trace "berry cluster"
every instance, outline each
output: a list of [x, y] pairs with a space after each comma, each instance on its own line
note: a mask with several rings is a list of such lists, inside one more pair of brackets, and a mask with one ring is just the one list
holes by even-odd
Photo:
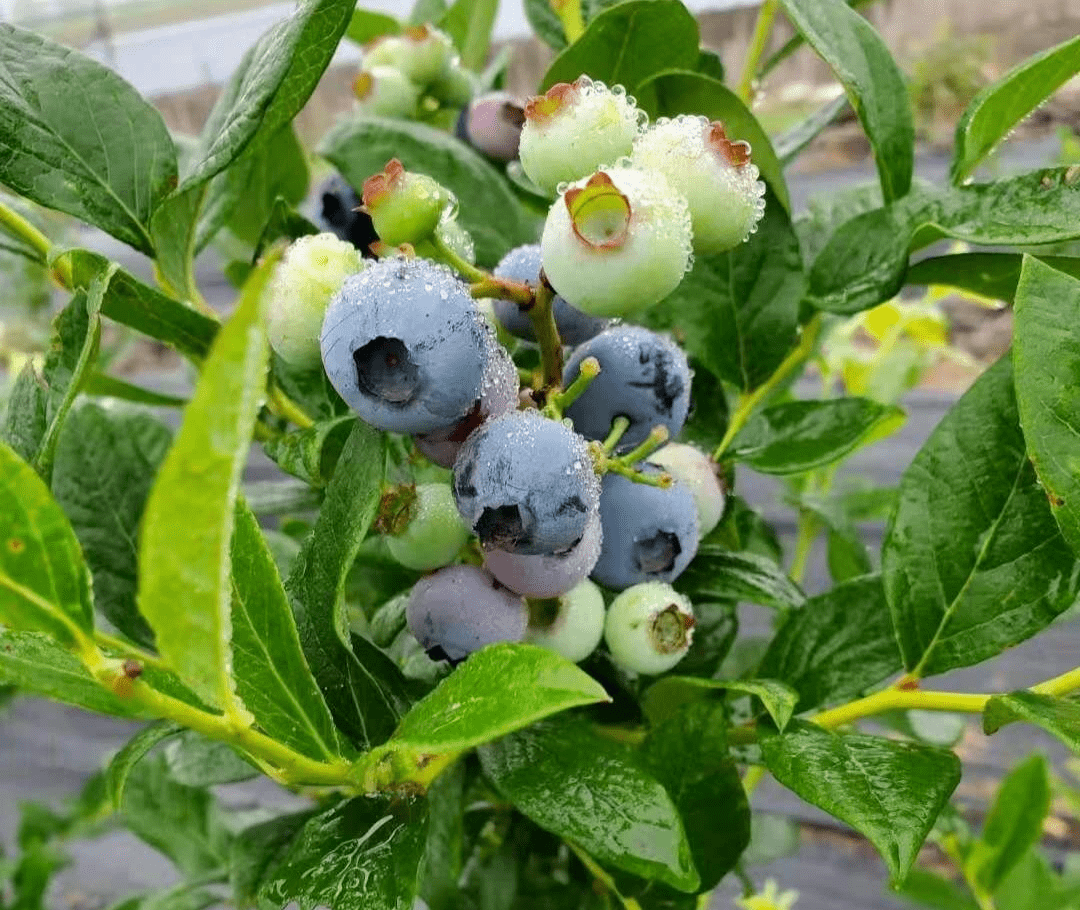
[[[393, 521], [379, 525], [395, 560], [425, 574], [411, 590], [405, 611], [410, 631], [432, 657], [456, 660], [491, 642], [529, 640], [581, 661], [604, 639], [615, 663], [637, 673], [664, 673], [688, 651], [694, 622], [691, 604], [671, 587], [723, 513], [724, 497], [711, 460], [695, 448], [669, 441], [681, 431], [690, 410], [691, 371], [683, 350], [669, 338], [619, 319], [655, 304], [678, 286], [694, 251], [721, 251], [746, 238], [762, 213], [763, 190], [745, 144], [727, 141], [722, 124], [684, 116], [650, 126], [626, 93], [583, 78], [527, 102], [520, 146], [522, 167], [537, 185], [558, 191], [539, 244], [515, 248], [488, 274], [449, 237], [457, 202], [435, 181], [392, 162], [364, 185], [363, 204], [379, 236], [377, 261], [362, 260], [351, 246], [327, 234], [298, 241], [286, 254], [273, 287], [270, 339], [280, 355], [296, 363], [320, 356], [331, 383], [362, 420], [381, 430], [408, 435], [417, 454], [452, 472], [449, 481], [394, 489]], [[520, 369], [511, 355], [538, 349], [540, 368]], [[487, 297], [495, 302], [487, 314], [477, 303]]]

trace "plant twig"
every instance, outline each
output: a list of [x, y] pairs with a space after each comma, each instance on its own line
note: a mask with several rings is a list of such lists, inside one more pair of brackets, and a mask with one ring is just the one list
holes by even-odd
[[779, 0], [764, 0], [759, 10], [748, 53], [737, 89], [738, 96], [749, 105], [759, 65], [769, 38], [779, 5]]

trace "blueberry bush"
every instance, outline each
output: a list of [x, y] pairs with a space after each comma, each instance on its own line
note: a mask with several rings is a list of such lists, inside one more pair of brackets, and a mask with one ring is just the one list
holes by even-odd
[[[1050, 799], [1047, 761], [1033, 756], [1010, 773], [979, 830], [950, 804], [962, 762], [902, 712], [957, 712], [977, 717], [988, 734], [1010, 723], [1035, 725], [1080, 753], [1080, 667], [1021, 691], [954, 692], [933, 678], [982, 662], [1035, 635], [1072, 607], [1080, 590], [1080, 264], [1080, 166], [1062, 166], [991, 180], [982, 163], [1016, 124], [1080, 69], [1080, 38], [1039, 53], [978, 93], [957, 124], [951, 170], [944, 184], [914, 180], [914, 129], [906, 81], [877, 33], [845, 0], [764, 0], [744, 73], [726, 76], [679, 0], [527, 0], [529, 19], [556, 55], [532, 98], [514, 98], [503, 87], [506, 56], [488, 52], [496, 0], [422, 0], [407, 21], [364, 10], [352, 0], [304, 0], [249, 50], [196, 138], [171, 136], [154, 107], [102, 65], [25, 29], [0, 24], [0, 251], [10, 294], [2, 317], [9, 390], [0, 441], [0, 685], [145, 724], [67, 809], [27, 808], [14, 855], [0, 859], [0, 908], [41, 908], [67, 839], [122, 824], [174, 861], [180, 884], [124, 900], [122, 908], [474, 908], [697, 908], [729, 874], [745, 883], [745, 908], [788, 908], [794, 896], [752, 883], [741, 861], [751, 842], [750, 796], [764, 774], [862, 834], [909, 898], [942, 908], [1077, 907], [1076, 879], [1049, 865], [1037, 846]], [[892, 490], [851, 490], [834, 483], [843, 459], [900, 426], [899, 398], [944, 330], [933, 307], [894, 299], [907, 286], [953, 287], [1015, 306], [1015, 345], [954, 404]], [[849, 105], [872, 145], [878, 183], [793, 212], [784, 170]], [[756, 81], [801, 42], [832, 66], [845, 95], [784, 135], [769, 136], [751, 111]], [[315, 153], [335, 173], [315, 190], [293, 123], [345, 37], [365, 45], [354, 110], [324, 135]], [[110, 373], [114, 331], [154, 340], [186, 358], [194, 382], [179, 400]], [[739, 486], [745, 470], [779, 476], [800, 528], [791, 560]], [[288, 812], [227, 810], [212, 788], [262, 775], [304, 798]], [[192, 263], [213, 244], [238, 292], [227, 319], [205, 302]], [[90, 247], [97, 238], [69, 218], [112, 236], [153, 261], [146, 281]], [[824, 537], [833, 587], [809, 598], [801, 586], [812, 544]], [[739, 636], [740, 604], [772, 611], [767, 640]], [[282, 469], [279, 481], [243, 482], [253, 443]], [[781, 9], [798, 36], [773, 59], [763, 53]], [[888, 520], [880, 558], [869, 553], [856, 528], [874, 517]], [[929, 836], [953, 862], [949, 875], [915, 865]], [[826, 382], [817, 400], [794, 382], [812, 365]], [[46, 350], [38, 342], [50, 298], [63, 296]], [[851, 344], [855, 332], [879, 342], [875, 354]]]

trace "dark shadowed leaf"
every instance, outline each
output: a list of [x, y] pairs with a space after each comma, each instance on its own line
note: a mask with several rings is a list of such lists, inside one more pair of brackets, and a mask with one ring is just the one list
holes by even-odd
[[734, 552], [719, 544], [705, 543], [699, 549], [696, 557], [675, 586], [692, 599], [733, 599], [755, 603], [782, 610], [801, 607], [805, 601], [805, 595], [771, 559], [749, 552]]
[[170, 777], [178, 783], [193, 787], [205, 787], [252, 779], [260, 773], [253, 765], [243, 759], [230, 744], [216, 740], [212, 740], [190, 730], [186, 730], [177, 737], [167, 742], [163, 750]]
[[752, 695], [759, 699], [779, 730], [783, 730], [791, 719], [798, 699], [798, 693], [786, 684], [770, 679], [739, 679], [725, 680], [683, 676], [666, 676], [647, 689], [641, 705], [652, 723], [665, 722], [685, 705], [705, 698], [713, 693], [726, 692]]
[[[1010, 303], [1014, 298], [1024, 256], [1018, 253], [997, 253], [973, 252], [931, 257], [912, 264], [908, 269], [904, 279], [906, 285], [931, 285], [955, 287], [977, 295]], [[1080, 258], [1039, 255], [1038, 260], [1059, 271], [1080, 279]]]
[[182, 728], [172, 722], [159, 721], [145, 727], [129, 740], [111, 760], [105, 772], [105, 780], [109, 798], [115, 808], [120, 809], [122, 805], [123, 795], [128, 776], [133, 768], [157, 745], [163, 741], [180, 733]]
[[314, 814], [311, 810], [283, 815], [243, 829], [233, 842], [228, 865], [233, 898], [237, 906], [245, 910], [256, 906], [258, 892], [268, 874], [283, 858], [301, 829]]

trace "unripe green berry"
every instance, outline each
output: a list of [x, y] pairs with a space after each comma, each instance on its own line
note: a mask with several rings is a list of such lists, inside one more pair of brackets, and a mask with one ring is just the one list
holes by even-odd
[[373, 66], [360, 71], [353, 83], [353, 91], [356, 98], [356, 108], [358, 113], [395, 118], [410, 118], [415, 115], [420, 95], [420, 89], [399, 70], [391, 66]]
[[456, 62], [452, 62], [442, 76], [429, 86], [429, 93], [444, 105], [451, 107], [463, 107], [471, 101], [475, 91], [473, 79], [469, 71]]
[[364, 269], [365, 263], [359, 250], [329, 232], [299, 238], [291, 245], [277, 268], [269, 290], [268, 313], [268, 335], [271, 346], [286, 362], [298, 367], [312, 367], [322, 363], [319, 339], [326, 308], [347, 277]]
[[624, 669], [644, 675], [655, 675], [671, 669], [685, 656], [691, 644], [694, 618], [690, 601], [667, 584], [660, 582], [646, 582], [628, 588], [617, 596], [609, 608], [605, 624], [604, 637], [615, 663]]
[[594, 82], [583, 76], [572, 84], [562, 83], [555, 85], [544, 95], [532, 98], [525, 106], [525, 123], [520, 137], [519, 156], [524, 173], [539, 187], [553, 195], [561, 183], [584, 177], [603, 165], [614, 163], [631, 152], [634, 141], [646, 117], [620, 86], [610, 89], [602, 83]]
[[628, 316], [645, 308], [668, 296], [680, 283], [691, 262], [691, 220], [685, 199], [669, 185], [662, 175], [621, 167], [605, 168], [568, 188], [549, 210], [541, 241], [541, 255], [544, 271], [553, 288], [573, 307], [592, 316]]
[[586, 579], [558, 598], [530, 601], [530, 621], [524, 641], [549, 649], [575, 663], [585, 659], [595, 650], [603, 635], [605, 615], [603, 595], [597, 585]]
[[364, 183], [362, 196], [364, 208], [370, 215], [375, 229], [383, 243], [395, 247], [407, 243], [414, 245], [430, 238], [438, 227], [445, 209], [453, 203], [453, 195], [430, 176], [406, 171], [399, 160], [391, 158], [383, 172], [368, 178]]
[[725, 508], [725, 496], [716, 473], [715, 463], [704, 453], [692, 446], [680, 443], [670, 443], [648, 456], [648, 462], [662, 467], [691, 492], [698, 513], [699, 523], [699, 538], [703, 538], [719, 524]]
[[363, 60], [365, 66], [386, 65], [398, 68], [413, 82], [422, 87], [426, 87], [442, 78], [450, 67], [454, 54], [453, 44], [446, 34], [427, 25], [406, 29], [403, 34], [383, 37], [366, 48]]
[[717, 253], [729, 250], [741, 243], [754, 231], [763, 214], [765, 185], [760, 181], [758, 168], [750, 162], [750, 146], [746, 142], [728, 140], [723, 123], [700, 116], [681, 115], [673, 119], [662, 119], [640, 135], [635, 142], [632, 160], [634, 167], [661, 172], [673, 187], [686, 197], [692, 218], [694, 250], [704, 253]]
[[399, 532], [385, 537], [390, 554], [403, 566], [420, 571], [430, 571], [450, 564], [471, 535], [457, 511], [450, 485], [443, 483], [418, 484], [415, 489], [415, 499], [408, 508], [407, 522]]

